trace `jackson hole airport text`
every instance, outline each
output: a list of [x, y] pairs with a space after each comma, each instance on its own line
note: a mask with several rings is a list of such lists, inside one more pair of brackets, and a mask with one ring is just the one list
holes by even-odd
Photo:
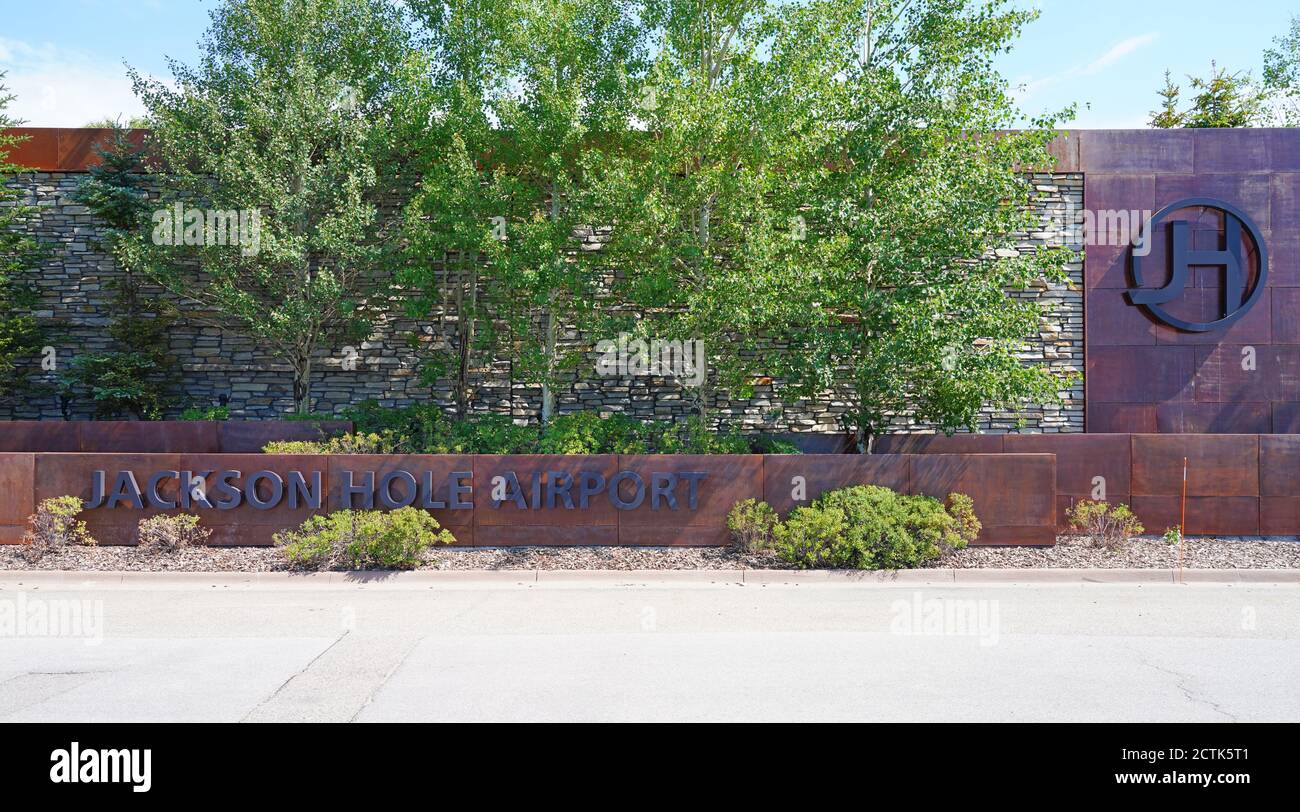
[[[142, 489], [133, 471], [117, 471], [110, 484], [106, 470], [92, 472], [92, 495], [85, 509], [125, 507], [136, 508], [232, 510], [244, 504], [263, 511], [285, 503], [291, 508], [320, 509], [323, 495], [321, 472], [288, 471], [286, 477], [270, 470], [258, 470], [245, 477], [239, 470], [201, 471], [161, 470], [148, 477]], [[632, 510], [649, 501], [652, 510], [697, 509], [700, 484], [708, 474], [694, 471], [655, 472], [646, 477], [632, 471], [621, 471], [610, 478], [593, 471], [567, 472], [537, 470], [521, 479], [512, 471], [491, 477], [489, 504], [494, 508], [509, 502], [521, 509], [586, 509], [593, 498], [604, 496], [617, 510]], [[435, 482], [434, 471], [393, 470], [377, 478], [374, 471], [343, 471], [340, 486], [341, 508], [390, 509], [412, 506], [430, 509], [473, 509], [472, 471], [451, 472], [443, 482]], [[170, 479], [181, 484], [174, 498], [165, 497], [160, 491]]]

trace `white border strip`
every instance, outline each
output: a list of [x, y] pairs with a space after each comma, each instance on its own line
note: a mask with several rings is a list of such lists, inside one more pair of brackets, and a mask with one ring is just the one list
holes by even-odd
[[942, 568], [882, 572], [869, 571], [787, 570], [466, 570], [390, 572], [196, 572], [0, 571], [0, 590], [39, 588], [76, 590], [121, 588], [202, 589], [304, 588], [405, 589], [453, 588], [463, 586], [574, 586], [634, 587], [655, 586], [769, 586], [830, 585], [853, 586], [942, 586], [1044, 584], [1174, 585], [1179, 584], [1300, 584], [1300, 569], [1249, 569], [1183, 570], [1157, 569], [951, 569]]

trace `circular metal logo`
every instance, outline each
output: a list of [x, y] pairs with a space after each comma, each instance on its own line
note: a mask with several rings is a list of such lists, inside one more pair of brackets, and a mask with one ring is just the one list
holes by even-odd
[[[1257, 302], [1265, 290], [1268, 270], [1268, 258], [1262, 234], [1248, 215], [1230, 204], [1210, 198], [1187, 198], [1165, 207], [1155, 214], [1147, 225], [1141, 244], [1149, 246], [1156, 229], [1172, 214], [1183, 209], [1196, 208], [1217, 210], [1223, 217], [1222, 248], [1208, 250], [1195, 248], [1191, 224], [1183, 220], [1169, 221], [1168, 284], [1159, 288], [1144, 287], [1143, 256], [1135, 250], [1132, 257], [1132, 270], [1135, 287], [1125, 294], [1131, 304], [1144, 307], [1154, 318], [1167, 325], [1188, 332], [1207, 332], [1227, 327], [1243, 317]], [[1188, 283], [1192, 267], [1222, 267], [1222, 307], [1216, 320], [1202, 322], [1186, 320], [1170, 313], [1162, 306], [1181, 297]], [[1244, 233], [1255, 245], [1255, 267], [1247, 268], [1242, 249]], [[1254, 283], [1246, 290], [1247, 281], [1252, 279]]]

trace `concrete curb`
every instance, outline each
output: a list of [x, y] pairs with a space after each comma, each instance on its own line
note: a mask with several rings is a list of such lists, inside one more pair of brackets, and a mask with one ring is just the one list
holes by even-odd
[[960, 569], [952, 570], [957, 583], [983, 584], [994, 583], [1059, 584], [1177, 584], [1176, 571], [1169, 569], [1082, 569]]
[[1300, 584], [1300, 569], [1272, 570], [1183, 570], [1156, 569], [930, 569], [889, 572], [765, 570], [466, 570], [399, 572], [92, 572], [70, 571], [0, 571], [0, 589], [50, 589], [73, 590], [104, 589], [296, 589], [346, 588], [365, 589], [427, 589], [499, 585], [568, 587], [713, 586], [788, 586], [811, 585], [858, 586], [955, 586], [1045, 584], [1082, 585]]
[[861, 585], [875, 585], [879, 586], [913, 584], [951, 585], [954, 581], [952, 569], [932, 569], [888, 571], [804, 570], [755, 570], [744, 570], [744, 583], [754, 585], [814, 584]]

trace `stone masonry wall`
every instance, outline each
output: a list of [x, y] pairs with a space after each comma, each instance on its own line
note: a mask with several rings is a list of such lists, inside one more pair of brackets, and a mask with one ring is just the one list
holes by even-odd
[[[71, 200], [82, 173], [51, 172], [23, 174], [16, 181], [40, 212], [31, 227], [51, 251], [34, 282], [41, 294], [37, 318], [46, 325], [57, 363], [67, 364], [76, 354], [112, 350], [106, 329], [111, 320], [112, 279], [121, 273], [112, 258], [94, 249], [99, 227], [85, 208]], [[318, 359], [312, 385], [316, 412], [334, 413], [350, 404], [371, 398], [389, 407], [432, 400], [446, 407], [454, 402], [451, 385], [423, 386], [419, 381], [414, 343], [444, 344], [454, 332], [455, 312], [435, 312], [419, 322], [396, 310], [381, 318], [372, 337], [348, 351], [344, 346], [330, 348]], [[174, 414], [189, 406], [229, 405], [233, 417], [254, 419], [281, 416], [292, 409], [290, 369], [247, 338], [203, 323], [195, 314], [178, 322], [170, 332], [169, 346], [183, 373], [170, 410]], [[575, 375], [570, 389], [557, 394], [559, 412], [597, 409], [662, 420], [693, 413], [692, 392], [662, 379], [643, 377], [615, 379], [596, 377], [593, 364], [591, 375]], [[1040, 333], [1026, 341], [1021, 358], [1082, 376], [1083, 368], [1083, 328], [1082, 261], [1070, 264], [1071, 286], [1044, 284], [1014, 295], [1039, 301], [1046, 307]], [[729, 424], [771, 431], [838, 433], [843, 404], [832, 395], [810, 402], [779, 403], [772, 386], [760, 386], [749, 401], [711, 397], [710, 414]], [[1042, 227], [1038, 231], [1016, 235], [1020, 249], [1068, 244], [1067, 213], [1083, 210], [1083, 175], [1061, 173], [1033, 175]], [[1045, 406], [1028, 405], [1015, 413], [985, 408], [979, 429], [986, 432], [1079, 432], [1083, 430], [1083, 387], [1081, 379], [1062, 394], [1062, 403]], [[540, 410], [539, 389], [512, 379], [509, 361], [496, 361], [475, 372], [472, 411], [507, 413], [519, 420], [535, 420]], [[53, 373], [41, 370], [34, 358], [26, 394], [0, 402], [0, 419], [62, 418], [64, 408], [51, 388]], [[72, 418], [89, 418], [94, 405], [76, 401], [65, 405]], [[891, 431], [925, 431], [906, 415], [896, 416]], [[344, 360], [355, 354], [355, 370]], [[578, 340], [571, 333], [561, 339]]]

